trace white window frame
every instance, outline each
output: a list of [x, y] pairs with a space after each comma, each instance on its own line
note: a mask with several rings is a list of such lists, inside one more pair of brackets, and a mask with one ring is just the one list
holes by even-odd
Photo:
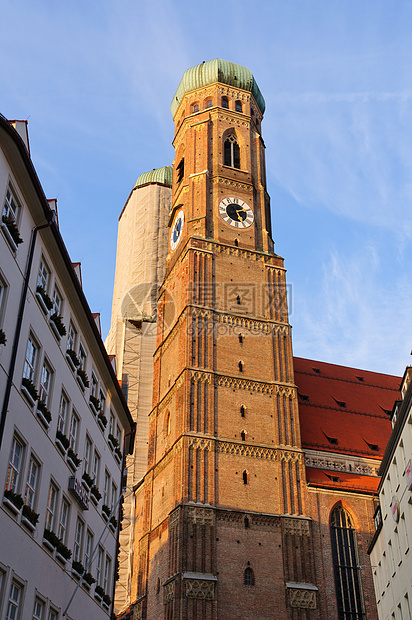
[[79, 416], [73, 408], [70, 421], [69, 440], [70, 444], [69, 445], [72, 450], [76, 452], [77, 439], [79, 430], [80, 420]]
[[12, 219], [17, 225], [20, 209], [20, 202], [17, 197], [14, 189], [9, 185], [6, 192], [5, 200], [2, 213], [2, 217], [6, 217]]
[[15, 493], [19, 492], [21, 472], [22, 473], [24, 455], [25, 445], [23, 441], [15, 435], [13, 437], [10, 453], [6, 482], [6, 489], [13, 491]]
[[51, 388], [53, 375], [53, 371], [50, 365], [46, 359], [44, 359], [41, 372], [39, 391], [39, 400], [43, 402], [46, 406], [49, 404]]
[[83, 521], [78, 517], [76, 524], [74, 541], [73, 548], [73, 561], [81, 562], [82, 560], [83, 541], [84, 533], [84, 528], [85, 526]]
[[96, 566], [96, 585], [97, 585], [101, 586], [102, 580], [102, 566], [103, 562], [104, 552], [103, 547], [99, 546], [98, 550]]
[[[36, 596], [34, 602], [34, 607], [33, 611], [32, 620], [44, 620], [44, 614], [46, 606], [45, 601]], [[40, 609], [39, 611], [38, 607], [39, 605]]]
[[58, 315], [62, 314], [63, 301], [63, 297], [58, 287], [56, 285], [54, 288], [52, 300], [53, 302], [52, 314], [55, 313]]
[[83, 471], [89, 475], [91, 463], [91, 458], [93, 445], [91, 440], [88, 434], [86, 434], [85, 443], [83, 462], [83, 467], [84, 465]]
[[[62, 391], [60, 399], [59, 408], [57, 427], [58, 430], [65, 435], [68, 416], [69, 406], [69, 400], [64, 391]], [[65, 403], [65, 405], [62, 404]]]
[[[18, 620], [21, 615], [21, 610], [20, 606], [22, 601], [22, 596], [24, 588], [22, 584], [14, 579], [13, 579], [10, 585], [10, 587], [7, 605], [7, 609], [5, 617], [5, 620]], [[18, 592], [17, 598], [13, 598], [14, 592]], [[15, 610], [14, 614], [10, 614], [13, 607]]]
[[92, 472], [92, 476], [94, 479], [94, 483], [97, 487], [98, 485], [99, 474], [100, 472], [101, 457], [95, 447], [93, 455]]
[[91, 374], [91, 380], [90, 395], [95, 397], [96, 398], [97, 398], [98, 386], [98, 380], [96, 375], [93, 370]]
[[49, 489], [46, 510], [46, 514], [45, 527], [50, 530], [54, 532], [54, 529], [56, 514], [58, 498], [58, 489], [52, 480], [49, 487]]
[[46, 262], [42, 256], [40, 263], [37, 279], [37, 285], [43, 288], [47, 294], [49, 284], [50, 276], [50, 270]]
[[68, 330], [68, 334], [66, 348], [68, 351], [69, 349], [75, 351], [76, 349], [77, 339], [77, 335], [78, 333], [72, 322], [73, 321], [70, 321]]
[[93, 533], [88, 528], [86, 531], [84, 550], [84, 566], [89, 572], [89, 564], [91, 556], [93, 549], [94, 538]]
[[70, 503], [64, 496], [61, 501], [60, 512], [58, 530], [58, 536], [65, 544], [69, 522], [70, 510]]
[[24, 500], [26, 505], [33, 510], [35, 506], [37, 497], [37, 491], [40, 475], [40, 465], [37, 459], [32, 454], [30, 458], [26, 482], [25, 495]]
[[23, 377], [29, 380], [34, 383], [35, 374], [36, 370], [36, 365], [39, 351], [39, 347], [36, 342], [31, 333], [27, 342], [25, 357], [23, 372]]
[[104, 583], [103, 588], [106, 594], [108, 594], [110, 589], [111, 566], [112, 561], [106, 552], [105, 562], [104, 575]]

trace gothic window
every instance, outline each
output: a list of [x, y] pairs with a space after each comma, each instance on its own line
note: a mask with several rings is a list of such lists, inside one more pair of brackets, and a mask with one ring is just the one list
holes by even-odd
[[178, 183], [183, 180], [184, 174], [184, 158], [182, 158], [179, 163], [177, 167], [177, 181]]
[[241, 416], [244, 417], [245, 417], [245, 410], [246, 412], [244, 405], [241, 405], [240, 410]]
[[245, 485], [248, 484], [248, 472], [245, 470], [244, 470], [242, 475], [243, 477], [243, 482]]
[[242, 441], [246, 441], [246, 432], [242, 430], [241, 433], [241, 439]]
[[193, 111], [194, 113], [199, 111], [199, 103], [195, 103], [194, 105], [193, 103]]
[[254, 584], [254, 575], [253, 571], [251, 567], [247, 567], [244, 572], [244, 584], [248, 586], [253, 586]]
[[206, 102], [206, 108], [212, 107], [212, 99], [208, 99]]
[[356, 532], [349, 514], [340, 504], [334, 510], [331, 515], [330, 524], [333, 562], [334, 570], [338, 609], [338, 620], [364, 620], [365, 614], [363, 610], [362, 595], [362, 591], [358, 566], [359, 563], [356, 536]]
[[222, 99], [222, 107], [225, 108], [229, 108], [229, 102], [227, 97], [225, 96], [223, 96]]
[[244, 521], [244, 525], [247, 530], [250, 527], [249, 518], [246, 516], [245, 515]]
[[240, 332], [238, 335], [239, 344], [240, 342], [242, 345], [243, 341], [243, 336]]
[[237, 100], [235, 103], [235, 110], [238, 112], [242, 112], [242, 105], [241, 101]]
[[242, 361], [239, 361], [238, 365], [240, 373], [241, 372], [243, 372], [244, 365]]
[[224, 143], [224, 165], [240, 169], [240, 150], [236, 138], [235, 134], [230, 134], [227, 138]]

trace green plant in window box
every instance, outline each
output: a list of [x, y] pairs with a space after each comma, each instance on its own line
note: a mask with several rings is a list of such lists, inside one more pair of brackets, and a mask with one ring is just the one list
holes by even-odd
[[74, 350], [69, 348], [69, 349], [66, 350], [66, 355], [71, 359], [73, 363], [76, 368], [80, 365], [80, 361], [75, 351]]
[[102, 423], [105, 428], [107, 425], [107, 420], [106, 416], [102, 413], [99, 413], [98, 418]]
[[31, 380], [26, 377], [22, 379], [22, 385], [27, 391], [30, 395], [34, 401], [37, 401], [39, 397], [38, 393], [36, 388]]
[[88, 572], [83, 575], [83, 579], [89, 586], [94, 585], [92, 584], [96, 582], [96, 580], [90, 572]]
[[84, 472], [82, 476], [82, 478], [88, 487], [91, 488], [93, 484], [94, 479], [86, 472]]
[[110, 518], [110, 523], [112, 524], [114, 528], [117, 528], [118, 522], [117, 520], [113, 515], [111, 519]]
[[104, 596], [105, 596], [105, 592], [102, 586], [98, 585], [96, 586], [95, 587], [95, 594], [101, 598]]
[[72, 449], [73, 448], [69, 448], [67, 453], [67, 457], [70, 458], [77, 468], [80, 465], [81, 461], [81, 460], [77, 455]]
[[113, 434], [109, 433], [108, 438], [108, 440], [110, 440], [114, 448], [119, 447], [119, 443], [117, 438], [115, 438]]
[[3, 215], [2, 220], [5, 225], [6, 225], [11, 236], [16, 245], [23, 243], [23, 239], [20, 236], [18, 228], [14, 219]]
[[60, 336], [65, 336], [67, 332], [65, 325], [64, 327], [62, 316], [56, 312], [55, 312], [50, 316], [50, 320], [53, 321], [53, 322], [56, 327], [58, 332], [59, 332]]
[[69, 560], [71, 558], [72, 552], [59, 538], [59, 542], [56, 546], [56, 550], [65, 560]]
[[118, 456], [120, 460], [121, 460], [123, 456], [122, 452], [119, 447], [116, 447], [115, 450], [116, 455]]
[[52, 415], [43, 401], [39, 401], [37, 405], [37, 409], [41, 412], [48, 423], [50, 423], [52, 419]]
[[83, 369], [79, 368], [77, 371], [77, 375], [79, 376], [85, 387], [89, 387], [89, 381], [88, 377], [86, 373]]
[[101, 408], [101, 405], [100, 400], [93, 395], [90, 395], [89, 400], [89, 401], [94, 407], [97, 412], [99, 412]]
[[46, 540], [54, 547], [57, 548], [60, 542], [61, 542], [58, 536], [51, 530], [47, 528], [44, 529], [43, 538]]
[[37, 523], [39, 519], [39, 513], [37, 513], [31, 508], [27, 505], [23, 505], [22, 514], [25, 518], [27, 518], [30, 523], [35, 526]]
[[93, 485], [91, 488], [90, 492], [96, 499], [98, 501], [101, 499], [102, 495], [96, 485]]
[[10, 489], [6, 489], [4, 492], [4, 497], [6, 498], [19, 510], [21, 509], [24, 503], [24, 501], [21, 495], [14, 492]]
[[75, 571], [78, 575], [82, 576], [85, 570], [81, 562], [77, 561], [73, 561], [72, 564], [72, 570]]
[[57, 430], [56, 435], [56, 439], [58, 439], [63, 446], [66, 451], [70, 444], [70, 443], [69, 439], [59, 430]]
[[0, 330], [0, 345], [6, 345], [7, 339], [5, 333], [1, 328]]
[[44, 288], [40, 285], [38, 285], [36, 289], [36, 292], [40, 294], [47, 309], [50, 310], [53, 308], [53, 302], [49, 296]]
[[103, 504], [102, 508], [102, 512], [108, 516], [110, 516], [111, 510], [109, 506], [105, 504]]
[[103, 601], [107, 606], [111, 606], [110, 605], [112, 601], [111, 598], [108, 594], [104, 594], [103, 597]]

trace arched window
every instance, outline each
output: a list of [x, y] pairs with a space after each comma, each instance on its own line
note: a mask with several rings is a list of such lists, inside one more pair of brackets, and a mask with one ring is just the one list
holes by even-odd
[[340, 504], [332, 511], [330, 522], [332, 552], [338, 610], [338, 620], [362, 620], [366, 617], [363, 608], [363, 599], [358, 564], [359, 564], [358, 557], [356, 534], [350, 515]]
[[192, 107], [193, 111], [194, 112], [198, 112], [199, 110], [199, 103], [194, 103]]
[[170, 411], [167, 411], [165, 418], [164, 430], [166, 436], [170, 434], [171, 422], [171, 416]]
[[240, 150], [236, 138], [235, 134], [230, 134], [224, 143], [224, 165], [240, 169]]
[[229, 108], [229, 102], [227, 97], [225, 96], [223, 96], [222, 99], [222, 107], [225, 108]]
[[242, 475], [243, 477], [243, 482], [245, 485], [248, 484], [248, 472], [245, 470], [244, 470]]
[[242, 441], [246, 441], [246, 433], [243, 429], [241, 432], [241, 439]]
[[251, 567], [247, 567], [244, 572], [244, 584], [248, 586], [253, 586], [254, 584], [254, 575], [253, 571]]
[[208, 99], [206, 102], [206, 108], [212, 107], [212, 99]]
[[239, 361], [238, 366], [240, 372], [243, 372], [244, 365], [242, 361]]
[[242, 112], [242, 105], [241, 101], [237, 100], [235, 103], [235, 110], [238, 112]]
[[240, 410], [241, 416], [244, 417], [245, 417], [245, 410], [246, 412], [244, 405], [241, 405]]
[[238, 335], [239, 344], [240, 342], [242, 345], [243, 341], [243, 336], [240, 332]]
[[249, 518], [246, 516], [245, 515], [244, 521], [244, 525], [246, 529], [250, 527]]

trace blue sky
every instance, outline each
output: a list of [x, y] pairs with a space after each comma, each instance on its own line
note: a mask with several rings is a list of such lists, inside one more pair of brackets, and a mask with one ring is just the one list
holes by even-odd
[[101, 313], [104, 336], [109, 330], [116, 247], [117, 219], [135, 181], [141, 173], [173, 162], [171, 100], [185, 69], [217, 57], [250, 67], [267, 102], [262, 132], [266, 144], [268, 189], [271, 199], [275, 248], [285, 259], [291, 292], [290, 320], [293, 326], [294, 353], [301, 356], [393, 374], [402, 374], [412, 347], [412, 137], [412, 2], [403, 0], [333, 0], [211, 1], [204, 3], [173, 0], [98, 0], [59, 2], [48, 0], [2, 0], [2, 31], [0, 37], [1, 112], [8, 118], [28, 118], [32, 158], [47, 197], [57, 197], [61, 231], [73, 261], [82, 260], [84, 290], [93, 311]]

